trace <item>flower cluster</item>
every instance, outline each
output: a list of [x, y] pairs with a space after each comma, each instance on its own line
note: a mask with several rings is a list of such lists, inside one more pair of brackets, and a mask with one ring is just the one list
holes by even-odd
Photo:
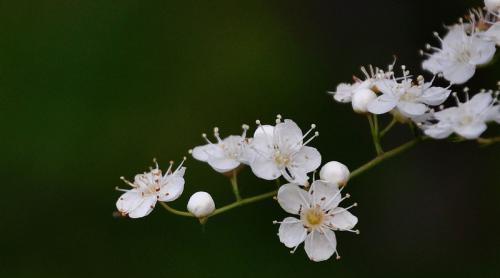
[[[395, 61], [384, 70], [372, 66], [360, 68], [365, 78], [354, 77], [354, 82], [339, 84], [334, 92], [329, 92], [337, 102], [350, 103], [355, 112], [367, 116], [377, 156], [351, 173], [347, 166], [337, 161], [330, 161], [322, 166], [317, 181], [315, 175], [322, 162], [320, 151], [309, 145], [319, 134], [314, 123], [305, 133], [293, 120], [277, 116], [274, 124], [263, 124], [258, 120], [252, 137], [248, 137], [250, 127], [244, 123], [241, 135], [221, 136], [218, 127], [213, 129], [214, 140], [210, 140], [206, 134], [202, 134], [205, 144], [196, 147], [189, 151], [196, 160], [205, 162], [215, 171], [228, 177], [237, 201], [217, 209], [213, 198], [208, 192], [199, 191], [190, 196], [186, 211], [177, 210], [166, 204], [179, 198], [184, 190], [185, 159], [173, 170], [173, 161], [163, 174], [155, 160], [155, 167], [135, 176], [133, 182], [121, 178], [131, 189], [116, 189], [124, 192], [118, 199], [116, 206], [121, 215], [136, 218], [147, 216], [159, 202], [167, 211], [180, 216], [195, 217], [203, 224], [211, 217], [239, 206], [274, 196], [283, 210], [296, 216], [273, 222], [279, 224], [278, 233], [279, 240], [294, 253], [302, 243], [309, 259], [317, 262], [327, 260], [333, 256], [340, 259], [335, 231], [347, 231], [360, 234], [355, 228], [359, 220], [349, 210], [358, 204], [340, 208], [340, 203], [351, 195], [342, 193], [349, 180], [420, 141], [427, 138], [443, 139], [455, 134], [461, 139], [468, 140], [476, 139], [480, 142], [499, 142], [499, 138], [480, 138], [490, 122], [500, 123], [500, 106], [498, 102], [499, 91], [483, 90], [469, 98], [469, 88], [464, 89], [465, 98], [450, 89], [454, 85], [466, 83], [474, 74], [477, 67], [491, 62], [496, 51], [496, 45], [500, 45], [500, 0], [485, 0], [485, 10], [472, 10], [466, 19], [448, 28], [447, 34], [442, 38], [434, 32], [441, 44], [440, 48], [427, 45], [428, 53], [420, 52], [428, 57], [421, 66], [432, 73], [434, 77], [426, 79], [423, 75], [412, 75], [405, 65], [401, 66], [401, 74], [394, 70]], [[237, 174], [246, 167], [250, 168], [255, 176], [266, 181], [275, 180], [279, 186], [278, 190], [242, 199], [238, 191]], [[397, 123], [408, 124], [415, 135], [414, 139], [387, 152], [382, 149], [381, 138]], [[378, 115], [392, 114], [392, 120], [383, 130], [379, 130]], [[450, 95], [455, 99], [456, 105], [445, 107]], [[439, 78], [445, 78], [446, 87], [435, 85]], [[280, 186], [282, 178], [289, 183]]]
[[230, 172], [238, 167], [242, 164], [250, 166], [254, 174], [258, 177], [267, 180], [274, 180], [282, 176], [288, 181], [304, 185], [306, 185], [309, 179], [307, 174], [317, 169], [321, 162], [321, 155], [316, 149], [307, 145], [311, 140], [320, 134], [316, 131], [310, 138], [306, 140], [307, 136], [314, 130], [316, 126], [312, 125], [310, 130], [304, 134], [294, 121], [286, 119], [283, 122], [280, 115], [278, 115], [275, 126], [271, 125], [263, 125], [257, 120], [257, 129], [255, 130], [253, 138], [245, 138], [245, 134], [248, 129], [248, 125], [243, 125], [244, 131], [242, 136], [237, 136], [231, 135], [224, 139], [220, 139], [218, 128], [214, 128], [214, 136], [217, 140], [217, 143], [213, 143], [207, 140], [205, 134], [202, 136], [208, 141], [207, 145], [195, 147], [191, 152], [194, 158], [201, 161], [206, 162], [215, 170], [222, 173]]

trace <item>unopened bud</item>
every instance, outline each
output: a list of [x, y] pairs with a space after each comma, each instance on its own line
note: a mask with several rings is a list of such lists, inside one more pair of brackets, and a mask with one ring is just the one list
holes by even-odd
[[348, 181], [350, 176], [350, 172], [348, 168], [343, 164], [336, 161], [332, 161], [327, 163], [321, 168], [320, 173], [320, 179], [328, 183], [335, 184], [340, 187], [345, 186]]
[[209, 193], [205, 192], [195, 192], [190, 198], [187, 205], [187, 208], [189, 212], [198, 218], [203, 218], [208, 216], [213, 213], [215, 209], [215, 205], [214, 201]]
[[355, 91], [352, 97], [352, 106], [354, 111], [358, 113], [366, 113], [367, 111], [367, 107], [370, 102], [377, 98], [377, 96], [372, 90], [364, 88]]

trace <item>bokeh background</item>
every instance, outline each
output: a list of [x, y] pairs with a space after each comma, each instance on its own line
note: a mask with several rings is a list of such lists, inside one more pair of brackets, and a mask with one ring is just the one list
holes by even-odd
[[[480, 148], [474, 143], [427, 142], [352, 181], [348, 190], [360, 206], [353, 211], [360, 219], [361, 234], [338, 233], [338, 249], [344, 259], [317, 263], [309, 262], [302, 247], [292, 256], [276, 237], [278, 227], [270, 223], [287, 215], [271, 200], [240, 208], [211, 219], [203, 230], [195, 220], [171, 215], [159, 207], [148, 217], [136, 220], [112, 218], [122, 174], [128, 178], [147, 169], [154, 156], [165, 166], [169, 160], [180, 160], [191, 147], [204, 143], [199, 135], [219, 125], [223, 135], [240, 132], [241, 123], [252, 123], [257, 119], [270, 122], [278, 112], [297, 121], [304, 128], [316, 122], [322, 135], [313, 144], [321, 151], [324, 161], [340, 160], [353, 169], [374, 156], [366, 119], [353, 113], [349, 106], [336, 104], [326, 92], [359, 72], [359, 65], [391, 63], [394, 54], [413, 71], [420, 72], [418, 51], [426, 42], [434, 42], [432, 31], [443, 31], [443, 23], [452, 23], [470, 7], [480, 5], [482, 1], [401, 1], [397, 0], [359, 1], [90, 1], [70, 0], [26, 1], [0, 1], [0, 124], [1, 128], [0, 275], [6, 277], [297, 277], [313, 276], [358, 277], [500, 277], [500, 209], [499, 146]], [[227, 179], [213, 172], [206, 164], [188, 159], [185, 194], [171, 206], [183, 209], [190, 194], [199, 190], [210, 191], [219, 207], [233, 200]], [[274, 183], [256, 179], [248, 169], [239, 177], [242, 194], [248, 196], [274, 189]], [[494, 87], [500, 75], [500, 65], [479, 70], [470, 88]], [[384, 143], [388, 149], [411, 138], [409, 130], [401, 125]]]

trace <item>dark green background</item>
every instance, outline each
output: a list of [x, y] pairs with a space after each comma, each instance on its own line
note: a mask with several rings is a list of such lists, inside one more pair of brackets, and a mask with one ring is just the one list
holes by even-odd
[[[240, 125], [259, 119], [270, 122], [278, 112], [297, 121], [304, 128], [316, 122], [322, 135], [313, 143], [322, 153], [323, 161], [340, 160], [353, 169], [374, 156], [365, 119], [353, 113], [348, 105], [335, 104], [325, 92], [358, 73], [359, 65], [371, 63], [382, 65], [391, 62], [393, 54], [415, 71], [419, 71], [418, 49], [433, 39], [431, 33], [456, 20], [464, 11], [482, 1], [401, 1], [397, 0], [359, 1], [95, 1], [74, 0], [28, 1], [0, 1], [0, 125], [2, 129], [0, 163], [0, 276], [5, 277], [424, 277], [449, 275], [455, 277], [498, 277], [500, 273], [500, 210], [499, 147], [480, 148], [473, 143], [428, 142], [351, 182], [348, 190], [360, 206], [353, 211], [360, 219], [361, 235], [337, 233], [342, 261], [311, 263], [301, 247], [294, 256], [279, 241], [272, 221], [287, 215], [271, 200], [234, 210], [210, 220], [203, 231], [196, 221], [167, 214], [160, 206], [149, 216], [140, 220], [113, 219], [114, 204], [120, 193], [113, 190], [122, 175], [129, 177], [148, 168], [154, 156], [166, 167], [168, 160], [180, 160], [190, 148], [202, 143], [201, 134], [218, 125], [223, 135], [240, 132]], [[218, 207], [233, 200], [228, 182], [205, 164], [188, 159], [185, 194], [171, 205], [183, 209], [190, 194], [201, 189], [212, 193]], [[272, 189], [275, 184], [254, 178], [248, 170], [241, 175], [241, 194], [248, 196]], [[470, 88], [493, 87], [499, 77], [500, 65], [479, 70]], [[410, 132], [402, 125], [386, 143], [387, 149], [411, 138]]]

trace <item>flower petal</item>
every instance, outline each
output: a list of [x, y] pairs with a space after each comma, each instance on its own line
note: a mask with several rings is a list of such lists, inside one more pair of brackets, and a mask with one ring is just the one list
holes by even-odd
[[280, 123], [275, 126], [274, 133], [274, 145], [278, 146], [281, 152], [295, 152], [299, 151], [302, 145], [303, 134], [301, 130], [293, 120], [285, 119], [283, 123]]
[[390, 111], [396, 106], [397, 102], [397, 100], [391, 95], [387, 94], [383, 94], [368, 104], [367, 109], [368, 107], [368, 111], [374, 114], [382, 114], [386, 113]]
[[453, 131], [466, 139], [473, 140], [471, 139], [476, 139], [487, 129], [487, 125], [484, 122], [480, 121], [476, 121], [476, 122], [466, 125], [455, 127]]
[[295, 247], [304, 241], [307, 235], [307, 231], [304, 227], [302, 223], [299, 219], [292, 217], [286, 217], [280, 225], [278, 235], [281, 241], [286, 247], [291, 248]]
[[283, 209], [287, 212], [293, 214], [298, 214], [304, 208], [310, 208], [310, 196], [307, 191], [306, 191], [301, 188], [296, 184], [289, 183], [284, 185], [280, 187], [278, 191], [277, 198], [278, 202]]
[[337, 244], [335, 234], [334, 232], [326, 228], [323, 233], [316, 230], [312, 232], [306, 237], [305, 242], [305, 250], [309, 258], [313, 261], [318, 262], [326, 260], [330, 258], [336, 251], [336, 246]]
[[133, 190], [128, 191], [120, 196], [116, 204], [117, 209], [123, 214], [127, 214], [141, 205], [142, 201], [142, 194], [138, 191], [135, 189], [131, 189]]
[[273, 180], [278, 178], [281, 176], [281, 172], [272, 159], [267, 159], [263, 157], [259, 156], [254, 159], [254, 160], [250, 165], [253, 172], [257, 177], [267, 180]]
[[229, 158], [225, 157], [212, 157], [208, 159], [208, 163], [212, 168], [218, 172], [223, 173], [228, 172], [236, 168], [240, 165], [240, 162], [234, 159]]
[[317, 150], [316, 148], [307, 146], [303, 146], [298, 153], [295, 154], [293, 158], [293, 164], [297, 167], [301, 168], [302, 169], [307, 173], [314, 171], [321, 165], [321, 155]]
[[204, 145], [195, 147], [192, 151], [192, 156], [196, 159], [200, 161], [206, 162], [209, 158], [214, 156], [219, 157], [223, 156], [223, 149], [217, 144], [208, 144]]
[[327, 211], [337, 207], [341, 200], [342, 199], [340, 191], [336, 184], [329, 184], [323, 181], [317, 180], [312, 183], [311, 188], [309, 192], [312, 196], [311, 197], [313, 206], [318, 205], [322, 208]]
[[479, 93], [475, 95], [467, 102], [465, 104], [470, 111], [477, 114], [484, 112], [491, 104], [493, 100], [491, 93], [485, 92], [481, 93]]
[[429, 87], [428, 89], [424, 90], [423, 95], [418, 99], [422, 102], [429, 105], [433, 105], [433, 106], [442, 104], [449, 96], [451, 92], [450, 90], [440, 87]]
[[467, 63], [450, 63], [450, 65], [446, 66], [443, 70], [443, 74], [444, 78], [452, 83], [457, 84], [462, 84], [469, 80], [474, 74], [476, 69], [475, 65], [474, 65]]
[[131, 218], [140, 218], [146, 216], [153, 210], [155, 205], [157, 201], [157, 199], [156, 195], [151, 195], [153, 196], [144, 197], [142, 202], [138, 207], [131, 211], [128, 215]]
[[400, 101], [397, 105], [397, 107], [402, 114], [408, 117], [412, 117], [424, 115], [428, 108], [425, 104], [414, 102], [404, 101]]
[[173, 201], [180, 197], [183, 192], [185, 181], [182, 175], [172, 174], [174, 175], [171, 175], [167, 176], [166, 181], [161, 187], [160, 191], [158, 193], [158, 200], [161, 201], [166, 202]]
[[424, 129], [424, 133], [428, 136], [435, 139], [443, 139], [449, 137], [453, 132], [452, 126], [448, 124], [440, 123], [428, 126]]
[[358, 218], [343, 208], [339, 207], [336, 208], [331, 211], [334, 215], [331, 220], [330, 223], [336, 228], [340, 230], [350, 230], [355, 227], [358, 221]]

